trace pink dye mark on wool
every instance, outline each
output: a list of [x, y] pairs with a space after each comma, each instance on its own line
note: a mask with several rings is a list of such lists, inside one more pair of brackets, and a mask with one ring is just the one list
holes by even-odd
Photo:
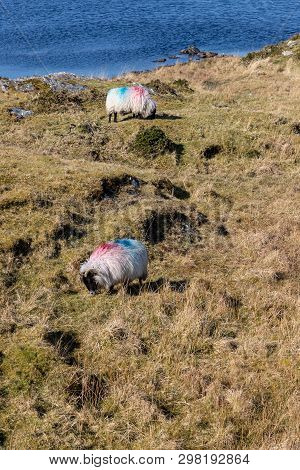
[[91, 255], [91, 258], [97, 258], [102, 256], [107, 253], [114, 254], [120, 253], [122, 251], [122, 247], [119, 247], [121, 246], [117, 244], [112, 242], [108, 242], [100, 245], [95, 249]]
[[137, 86], [132, 86], [131, 88], [133, 92], [135, 95], [140, 97], [145, 95], [145, 90], [146, 92], [145, 88], [135, 85]]

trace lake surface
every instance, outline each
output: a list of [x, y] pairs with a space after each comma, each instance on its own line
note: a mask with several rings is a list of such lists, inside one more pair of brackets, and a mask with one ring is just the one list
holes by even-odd
[[[126, 0], [122, 2], [114, 0], [32, 0], [28, 2], [24, 0], [0, 0], [0, 76], [14, 77], [63, 71], [86, 75], [110, 76], [131, 70], [141, 70], [155, 67], [154, 60], [174, 54], [190, 44], [196, 44], [200, 49], [242, 55], [249, 51], [258, 49], [267, 44], [278, 42], [300, 31], [300, 15], [299, 0], [152, 0]], [[176, 62], [169, 59], [167, 63]]]

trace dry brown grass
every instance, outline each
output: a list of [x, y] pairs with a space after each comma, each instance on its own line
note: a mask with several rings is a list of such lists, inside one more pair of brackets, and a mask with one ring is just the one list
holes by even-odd
[[[17, 122], [5, 110], [13, 105], [33, 106], [37, 97], [11, 90], [0, 95], [1, 171], [0, 175], [1, 285], [0, 364], [2, 382], [0, 392], [0, 443], [8, 449], [66, 449], [70, 448], [135, 449], [202, 449], [299, 448], [299, 265], [299, 168], [300, 138], [292, 125], [299, 121], [299, 63], [292, 58], [257, 60], [246, 65], [237, 58], [219, 58], [158, 69], [146, 74], [129, 74], [113, 81], [86, 80], [94, 95], [76, 106], [67, 100], [62, 109], [37, 109], [33, 117]], [[153, 122], [125, 119], [109, 126], [105, 117], [103, 95], [112, 84], [136, 81], [147, 83], [158, 79], [176, 89], [175, 80], [187, 80], [191, 89], [158, 96], [158, 118], [155, 122], [173, 142], [184, 146], [179, 160], [173, 151], [149, 161], [129, 150], [139, 128], [153, 126]], [[90, 297], [78, 279], [79, 264], [99, 242], [118, 236], [133, 236], [148, 240], [150, 259], [150, 279], [141, 292], [135, 285], [128, 292], [121, 288], [113, 295]], [[154, 214], [163, 214], [166, 231], [159, 242], [152, 245], [146, 224]], [[136, 191], [123, 175], [130, 175], [141, 180], [141, 186]], [[104, 198], [107, 184], [115, 197]], [[189, 193], [175, 192], [172, 184]]]

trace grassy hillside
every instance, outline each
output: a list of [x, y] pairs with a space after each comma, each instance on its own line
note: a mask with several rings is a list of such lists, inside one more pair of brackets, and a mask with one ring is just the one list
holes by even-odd
[[[296, 305], [299, 288], [299, 245], [300, 67], [297, 36], [293, 45], [284, 44], [269, 53], [249, 55], [246, 59], [221, 57], [160, 68], [149, 73], [131, 74], [112, 80], [66, 78], [58, 80], [86, 86], [84, 90], [54, 91], [41, 78], [8, 85], [0, 95], [0, 258], [3, 268], [1, 273], [0, 368], [0, 447], [11, 449], [146, 449], [299, 448], [299, 312]], [[134, 284], [127, 290], [119, 287], [112, 296], [102, 293], [92, 298], [79, 280], [79, 265], [100, 242], [127, 235], [146, 241], [150, 256], [149, 280], [141, 290]], [[110, 87], [135, 82], [150, 84], [156, 93], [159, 113], [155, 122], [122, 117], [117, 124], [107, 122], [104, 106], [106, 92]], [[18, 120], [7, 111], [15, 106], [34, 111], [31, 116]], [[161, 139], [156, 154], [147, 152], [148, 136]], [[292, 54], [281, 54], [287, 48]]]

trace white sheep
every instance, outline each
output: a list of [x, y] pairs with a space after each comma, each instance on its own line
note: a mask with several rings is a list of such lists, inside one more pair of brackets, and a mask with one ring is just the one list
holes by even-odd
[[117, 113], [124, 114], [133, 113], [133, 116], [140, 116], [144, 118], [154, 118], [156, 111], [156, 102], [151, 97], [149, 90], [141, 85], [135, 85], [128, 87], [122, 87], [110, 89], [107, 95], [106, 104], [106, 108], [109, 118], [109, 122], [111, 122], [112, 113], [114, 116], [114, 122], [117, 122]]
[[144, 244], [136, 240], [130, 239], [118, 239], [100, 245], [94, 250], [89, 259], [82, 264], [80, 268], [80, 274], [82, 280], [91, 294], [94, 295], [102, 287], [108, 291], [114, 286], [120, 283], [126, 284], [138, 278], [141, 284], [147, 277], [147, 273], [148, 257], [147, 250]]

